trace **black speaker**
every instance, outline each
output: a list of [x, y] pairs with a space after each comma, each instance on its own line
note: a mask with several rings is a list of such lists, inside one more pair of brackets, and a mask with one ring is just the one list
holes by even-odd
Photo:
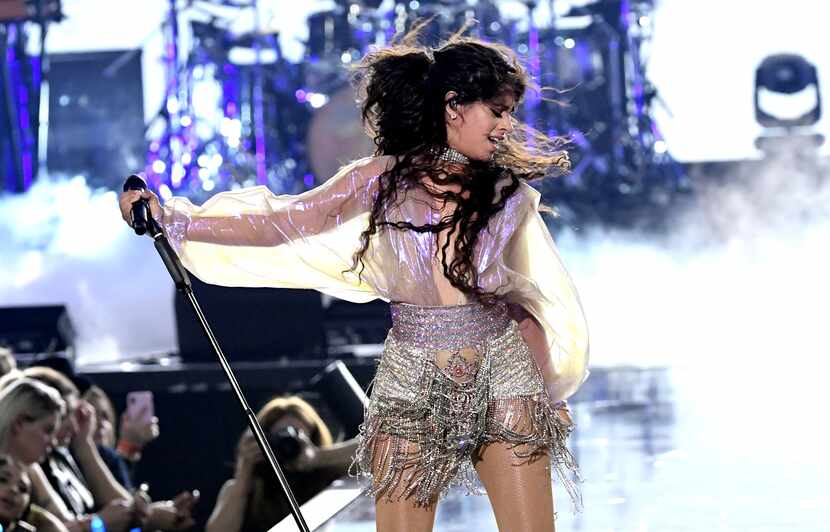
[[50, 172], [62, 172], [85, 175], [91, 186], [120, 187], [123, 177], [144, 166], [146, 155], [144, 128], [141, 52], [128, 50], [56, 54], [50, 54], [49, 131], [47, 157]]
[[[225, 355], [232, 361], [273, 361], [280, 358], [312, 358], [321, 356], [325, 351], [323, 328], [323, 311], [320, 293], [310, 290], [256, 288], [233, 288], [209, 285], [191, 276], [194, 293]], [[182, 294], [176, 292], [175, 307], [179, 352], [183, 362], [215, 362], [216, 357], [187, 300]]]
[[74, 345], [75, 333], [74, 328], [64, 305], [51, 305], [47, 306], [33, 306], [0, 308], [0, 345], [6, 345], [16, 354], [33, 354], [64, 351]]

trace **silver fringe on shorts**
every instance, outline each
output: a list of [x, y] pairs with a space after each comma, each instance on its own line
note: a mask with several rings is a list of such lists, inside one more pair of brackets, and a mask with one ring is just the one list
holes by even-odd
[[[480, 445], [490, 442], [508, 442], [518, 460], [529, 460], [547, 451], [557, 477], [570, 495], [575, 507], [581, 509], [580, 479], [577, 463], [565, 443], [574, 426], [558, 415], [547, 394], [542, 377], [516, 323], [509, 317], [504, 304], [425, 307], [393, 302], [391, 307], [393, 327], [390, 331], [373, 381], [371, 399], [360, 427], [359, 446], [350, 470], [355, 474], [372, 479], [369, 495], [385, 497], [389, 500], [412, 499], [416, 505], [427, 505], [444, 496], [452, 485], [463, 485], [469, 494], [482, 494], [477, 487], [474, 467]], [[373, 477], [373, 462], [378, 474]]]

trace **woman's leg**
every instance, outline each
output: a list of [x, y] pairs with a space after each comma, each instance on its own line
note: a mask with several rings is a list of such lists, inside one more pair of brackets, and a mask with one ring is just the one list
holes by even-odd
[[550, 459], [548, 453], [539, 453], [530, 458], [517, 458], [514, 451], [526, 451], [526, 447], [521, 445], [513, 449], [510, 444], [502, 442], [492, 442], [482, 446], [479, 452], [480, 461], [476, 463], [476, 469], [490, 500], [500, 532], [548, 532], [555, 531]]
[[376, 500], [376, 532], [430, 532], [433, 527], [436, 509], [436, 502], [427, 507], [415, 506], [413, 502], [404, 499], [392, 502], [381, 500]]
[[[416, 505], [413, 499], [402, 496], [407, 485], [414, 468], [410, 467], [397, 474], [389, 488], [376, 496], [376, 526], [377, 532], [430, 532], [433, 527], [437, 504], [437, 500], [426, 506]], [[389, 469], [391, 458], [389, 452], [392, 445], [392, 438], [378, 434], [373, 451], [372, 474], [374, 482], [384, 479]], [[407, 453], [416, 452], [420, 449], [416, 443], [402, 441]]]

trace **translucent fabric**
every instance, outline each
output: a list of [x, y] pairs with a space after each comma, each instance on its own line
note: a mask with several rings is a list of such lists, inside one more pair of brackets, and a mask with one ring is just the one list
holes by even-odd
[[[363, 159], [346, 166], [324, 184], [299, 195], [274, 195], [265, 186], [219, 193], [199, 207], [184, 198], [173, 198], [165, 203], [161, 223], [186, 268], [204, 282], [226, 286], [309, 288], [353, 302], [366, 302], [376, 298], [422, 306], [442, 306], [468, 303], [463, 293], [450, 286], [436, 257], [437, 235], [384, 227], [376, 231], [364, 256], [361, 276], [351, 270], [354, 252], [360, 247], [360, 236], [367, 226], [380, 175], [391, 163], [389, 157]], [[588, 338], [583, 311], [576, 292], [538, 210], [539, 193], [524, 182], [479, 237], [473, 256], [481, 287], [528, 314], [525, 319], [519, 318], [521, 331], [531, 349], [552, 401], [564, 400], [574, 393], [587, 376]], [[398, 200], [386, 208], [386, 221], [408, 221], [415, 225], [439, 222], [443, 210], [418, 186], [400, 192]]]

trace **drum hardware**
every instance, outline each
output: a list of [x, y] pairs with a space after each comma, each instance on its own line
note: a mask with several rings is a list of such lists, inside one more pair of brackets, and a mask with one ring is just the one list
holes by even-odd
[[[571, 211], [581, 216], [597, 203], [596, 196], [637, 198], [651, 195], [656, 188], [671, 190], [678, 178], [670, 156], [652, 118], [651, 106], [660, 101], [655, 88], [647, 79], [643, 51], [649, 43], [652, 1], [605, 0], [556, 10], [566, 3], [527, 1], [522, 19], [506, 20], [495, 1], [485, 0], [469, 3], [437, 1], [397, 2], [389, 9], [380, 10], [381, 2], [352, 2], [337, 0], [330, 10], [311, 13], [306, 20], [309, 29], [302, 62], [287, 62], [279, 50], [279, 35], [276, 31], [230, 35], [221, 16], [189, 25], [195, 37], [182, 77], [181, 119], [195, 122], [184, 131], [188, 139], [180, 141], [189, 157], [182, 180], [200, 179], [186, 189], [204, 195], [202, 175], [209, 175], [214, 191], [250, 184], [251, 165], [257, 166], [258, 179], [279, 193], [301, 190], [329, 177], [345, 162], [373, 153], [374, 146], [364, 132], [354, 94], [348, 82], [348, 66], [373, 47], [387, 44], [395, 32], [407, 31], [416, 20], [431, 18], [424, 35], [425, 44], [437, 44], [473, 18], [479, 22], [469, 29], [469, 34], [506, 44], [526, 58], [531, 72], [542, 85], [558, 89], [541, 98], [529, 93], [520, 117], [550, 134], [572, 138], [573, 172], [555, 185], [557, 197], [575, 203]], [[201, 155], [216, 161], [218, 153], [224, 164], [205, 168], [195, 163]], [[196, 4], [243, 7], [245, 2], [196, 2]], [[194, 107], [192, 96], [212, 94]], [[552, 14], [547, 21], [537, 15], [542, 7]], [[197, 130], [210, 131], [210, 135], [194, 135]], [[205, 112], [211, 105], [217, 109], [216, 113]]]

